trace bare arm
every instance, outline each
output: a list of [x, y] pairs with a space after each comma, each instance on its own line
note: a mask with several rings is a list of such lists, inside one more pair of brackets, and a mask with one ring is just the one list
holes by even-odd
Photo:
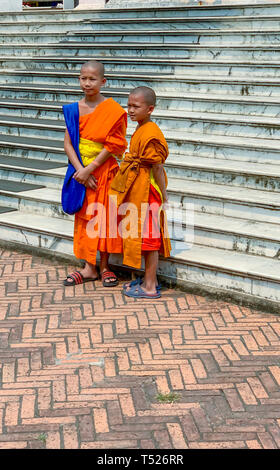
[[168, 199], [166, 188], [165, 175], [163, 167], [163, 164], [157, 164], [152, 166], [154, 178], [160, 189], [163, 197], [163, 203], [165, 203], [169, 200]]

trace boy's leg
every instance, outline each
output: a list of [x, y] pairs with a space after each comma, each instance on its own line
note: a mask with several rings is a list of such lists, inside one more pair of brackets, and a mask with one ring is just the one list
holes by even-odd
[[[118, 280], [116, 275], [110, 270], [108, 262], [109, 260], [109, 253], [105, 252], [100, 252], [100, 273], [102, 278], [103, 285], [114, 286], [118, 284]], [[102, 276], [105, 273], [110, 273], [111, 275]]]
[[143, 283], [141, 286], [144, 291], [148, 294], [154, 294], [158, 293], [156, 288], [158, 284], [157, 279], [157, 272], [159, 257], [159, 252], [157, 251], [145, 251], [147, 252], [143, 252], [143, 253], [145, 260], [145, 273], [143, 281]]

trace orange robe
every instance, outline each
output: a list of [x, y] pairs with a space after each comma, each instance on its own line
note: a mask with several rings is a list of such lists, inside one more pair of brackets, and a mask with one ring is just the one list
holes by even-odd
[[[159, 240], [152, 239], [150, 235], [150, 230], [145, 234], [143, 240], [143, 229], [144, 221], [151, 217], [147, 217], [147, 204], [154, 201], [161, 205], [161, 198], [160, 191], [152, 177], [151, 169], [154, 164], [163, 164], [168, 156], [168, 147], [165, 139], [159, 127], [153, 122], [148, 122], [137, 129], [132, 136], [129, 150], [121, 164], [119, 171], [111, 184], [109, 194], [114, 197], [117, 205], [120, 210], [122, 203], [132, 203], [137, 209], [137, 219], [131, 219], [130, 226], [135, 225], [137, 228], [132, 235], [123, 237], [123, 263], [134, 268], [141, 268], [141, 255], [143, 250], [158, 250], [166, 257], [170, 255], [171, 247], [167, 229], [166, 215], [164, 211], [160, 209], [159, 220], [159, 224], [160, 236]], [[130, 209], [130, 214], [134, 211]]]
[[[102, 165], [92, 172], [97, 181], [98, 186], [96, 190], [87, 187], [84, 202], [82, 208], [75, 214], [74, 231], [74, 253], [77, 258], [85, 260], [91, 264], [95, 264], [97, 251], [112, 253], [122, 253], [122, 241], [116, 229], [114, 230], [113, 237], [109, 237], [109, 229], [108, 190], [110, 183], [118, 171], [118, 164], [115, 156], [110, 156]], [[127, 115], [125, 110], [115, 101], [111, 97], [98, 105], [91, 113], [79, 117], [79, 121], [80, 139], [84, 139], [101, 144], [112, 154], [121, 157], [127, 147], [127, 143], [125, 138], [127, 123]], [[102, 221], [96, 217], [98, 209], [94, 210], [94, 206], [99, 208], [103, 207], [102, 216]], [[117, 220], [111, 222], [117, 224]]]

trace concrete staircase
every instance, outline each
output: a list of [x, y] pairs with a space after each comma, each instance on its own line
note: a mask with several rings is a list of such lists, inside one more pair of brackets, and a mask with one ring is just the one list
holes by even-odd
[[[60, 194], [67, 161], [63, 151], [64, 124], [61, 105], [82, 98], [77, 79], [80, 65], [87, 59], [101, 59], [105, 65], [108, 82], [103, 95], [112, 97], [125, 106], [129, 90], [141, 84], [154, 87], [159, 103], [153, 116], [166, 135], [171, 154], [166, 164], [168, 175], [170, 200], [184, 207], [183, 230], [178, 230], [178, 213], [174, 210], [169, 216], [173, 247], [172, 258], [160, 262], [160, 275], [197, 292], [217, 292], [278, 311], [280, 303], [280, 128], [279, 115], [280, 93], [280, 5], [266, 3], [262, 5], [243, 5], [83, 11], [27, 11], [16, 14], [0, 14], [0, 239], [4, 242], [38, 248], [48, 253], [72, 256], [73, 219], [62, 212]], [[129, 123], [128, 136], [133, 132], [133, 126]], [[114, 263], [120, 263], [120, 258], [114, 257]]]

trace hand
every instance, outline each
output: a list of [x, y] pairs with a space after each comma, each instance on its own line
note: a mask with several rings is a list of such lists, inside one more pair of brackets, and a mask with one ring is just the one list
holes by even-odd
[[85, 186], [91, 188], [89, 189], [96, 190], [97, 188], [97, 182], [96, 178], [92, 175], [91, 174], [85, 184]]
[[91, 171], [91, 170], [86, 167], [85, 167], [78, 170], [74, 173], [73, 178], [80, 183], [86, 185], [86, 183], [89, 178]]

